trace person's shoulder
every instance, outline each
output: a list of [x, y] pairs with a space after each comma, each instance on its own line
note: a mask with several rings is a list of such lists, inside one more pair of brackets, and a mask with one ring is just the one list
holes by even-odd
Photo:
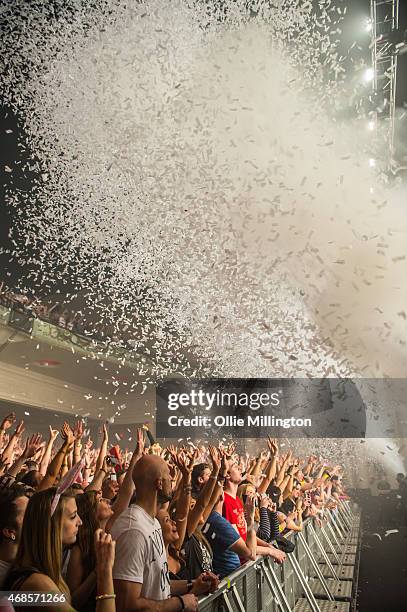
[[212, 512], [208, 518], [207, 523], [210, 527], [222, 526], [226, 526], [230, 525], [229, 521], [220, 514], [220, 513], [216, 512]]
[[113, 525], [110, 532], [114, 540], [117, 540], [125, 538], [141, 538], [146, 540], [149, 534], [156, 524], [160, 528], [160, 523], [156, 520], [147, 526], [142, 510], [134, 506], [131, 506], [123, 512], [117, 519]]
[[52, 579], [46, 575], [38, 572], [34, 572], [24, 582], [21, 586], [24, 587], [24, 590], [34, 591], [59, 592], [59, 589]]

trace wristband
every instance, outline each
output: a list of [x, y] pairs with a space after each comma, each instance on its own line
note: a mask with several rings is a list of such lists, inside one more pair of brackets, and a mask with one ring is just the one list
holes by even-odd
[[173, 597], [175, 597], [180, 601], [182, 608], [181, 606], [181, 611], [185, 609], [185, 605], [183, 599], [180, 595], [173, 595]]
[[117, 596], [113, 593], [111, 594], [104, 594], [96, 596], [95, 599], [97, 601], [109, 599], [115, 599], [116, 597]]

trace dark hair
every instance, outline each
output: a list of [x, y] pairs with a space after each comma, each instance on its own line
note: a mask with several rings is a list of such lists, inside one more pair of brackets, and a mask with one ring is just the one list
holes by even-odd
[[269, 486], [267, 490], [267, 494], [271, 499], [274, 503], [278, 504], [280, 496], [281, 496], [281, 489], [277, 486], [273, 484]]
[[96, 563], [96, 556], [94, 544], [94, 537], [98, 524], [96, 516], [98, 503], [97, 495], [96, 491], [88, 491], [76, 497], [78, 513], [82, 521], [82, 525], [78, 529], [77, 544], [80, 550], [82, 558], [82, 563], [85, 570], [88, 573], [95, 569]]
[[3, 529], [8, 528], [17, 529], [16, 516], [16, 507], [15, 503], [18, 498], [26, 496], [25, 487], [20, 485], [14, 485], [0, 491], [0, 542], [2, 542], [4, 537], [3, 534]]
[[21, 478], [21, 482], [29, 486], [34, 488], [38, 486], [39, 482], [38, 481], [38, 477], [39, 471], [37, 470], [30, 470]]
[[210, 468], [209, 464], [205, 463], [199, 463], [201, 464], [194, 465], [193, 470], [192, 468], [191, 481], [193, 490], [198, 490], [202, 487], [198, 484], [198, 479], [203, 473], [206, 469], [210, 469]]
[[79, 483], [74, 483], [71, 485], [71, 489], [74, 490], [83, 490], [83, 488], [81, 484]]

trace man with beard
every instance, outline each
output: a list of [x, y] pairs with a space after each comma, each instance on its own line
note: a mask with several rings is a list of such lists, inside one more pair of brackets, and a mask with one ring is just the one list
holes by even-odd
[[123, 512], [112, 527], [111, 534], [116, 543], [116, 558], [113, 570], [117, 608], [117, 612], [125, 612], [143, 610], [153, 610], [159, 612], [176, 612], [182, 610], [189, 612], [196, 612], [198, 605], [196, 595], [208, 591], [208, 582], [212, 582], [212, 575], [203, 574], [191, 583], [183, 580], [170, 581], [165, 547], [161, 527], [156, 517], [158, 506], [170, 500], [172, 493], [169, 467], [163, 459], [154, 455], [145, 455], [135, 464], [133, 478], [136, 490], [136, 501]]

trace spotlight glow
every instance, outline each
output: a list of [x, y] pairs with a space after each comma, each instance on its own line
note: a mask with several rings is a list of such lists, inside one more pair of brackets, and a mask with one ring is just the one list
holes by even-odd
[[367, 82], [371, 82], [374, 78], [375, 73], [373, 68], [367, 68], [364, 74], [364, 81]]
[[372, 169], [373, 168], [376, 166], [376, 160], [374, 158], [370, 158], [369, 161], [369, 165]]
[[369, 121], [368, 123], [368, 127], [369, 131], [374, 131], [375, 127], [375, 122], [373, 121]]
[[373, 24], [371, 19], [366, 19], [364, 22], [364, 29], [367, 33], [371, 32], [373, 28]]

